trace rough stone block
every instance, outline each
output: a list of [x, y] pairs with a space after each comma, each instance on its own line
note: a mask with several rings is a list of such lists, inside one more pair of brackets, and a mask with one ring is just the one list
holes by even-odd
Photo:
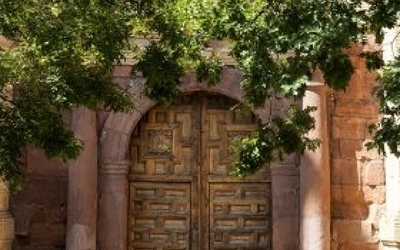
[[338, 243], [348, 242], [355, 241], [362, 241], [365, 239], [364, 238], [361, 225], [361, 221], [355, 220], [357, 221], [349, 220], [334, 220], [332, 224], [332, 226], [333, 234], [336, 235], [336, 239]]
[[25, 204], [48, 205], [50, 206], [55, 205], [66, 204], [67, 194], [67, 179], [62, 177], [57, 178], [53, 177], [48, 177], [30, 176], [29, 181], [24, 187], [22, 191], [16, 195], [11, 196], [11, 203], [16, 205], [19, 204]]
[[67, 208], [65, 205], [61, 205], [57, 207], [46, 207], [44, 211], [46, 220], [47, 223], [52, 224], [66, 224], [67, 222]]
[[60, 246], [65, 245], [66, 229], [66, 225], [60, 224], [51, 225], [47, 224], [33, 224], [32, 226], [30, 238], [31, 244], [33, 246]]
[[363, 145], [363, 140], [350, 140], [342, 139], [344, 140], [340, 140], [340, 157], [346, 159], [356, 159], [356, 152], [360, 151], [362, 149]]
[[[364, 146], [361, 150], [356, 152], [356, 158], [361, 161], [379, 160], [383, 160], [383, 156], [375, 149], [367, 150], [368, 149]], [[369, 140], [365, 140], [364, 143], [364, 145], [369, 142]]]
[[369, 100], [371, 99], [365, 99], [367, 100], [362, 100], [350, 101], [352, 100], [336, 102], [337, 103], [334, 108], [334, 116], [345, 117], [371, 118], [374, 120], [379, 113], [379, 104], [376, 102]]
[[359, 182], [359, 177], [357, 165], [357, 161], [354, 159], [346, 160], [348, 159], [333, 159], [331, 165], [331, 183], [334, 184], [355, 185]]
[[45, 176], [57, 176], [55, 177], [61, 176], [65, 177], [68, 173], [67, 165], [58, 158], [51, 159], [47, 159], [42, 150], [32, 147], [27, 150], [26, 161], [28, 171], [34, 174]]
[[367, 219], [369, 214], [368, 205], [364, 199], [364, 195], [363, 191], [356, 186], [331, 185], [331, 204], [332, 218], [337, 219], [358, 219], [363, 220]]
[[364, 189], [364, 193], [365, 201], [369, 204], [374, 203], [380, 205], [385, 203], [385, 187], [383, 186], [378, 186], [374, 187], [368, 186], [364, 186], [363, 191]]
[[343, 203], [356, 204], [365, 204], [364, 196], [362, 188], [358, 186], [357, 187], [355, 182], [355, 185], [333, 185], [331, 186], [332, 194], [335, 193], [335, 197], [339, 199], [335, 201], [339, 201]]
[[383, 161], [377, 160], [372, 160], [374, 161], [370, 161], [365, 164], [364, 165], [364, 172], [365, 184], [371, 186], [385, 185], [385, 172], [384, 165]]
[[366, 136], [366, 120], [361, 118], [351, 118], [353, 119], [346, 118], [340, 117], [342, 118], [336, 117], [334, 117], [332, 126], [333, 132], [333, 138], [342, 139], [364, 139]]
[[35, 210], [34, 206], [30, 205], [20, 205], [18, 206], [11, 206], [11, 212], [15, 220], [15, 234], [18, 236], [25, 236], [29, 235], [30, 231], [30, 225], [32, 221], [33, 215]]
[[332, 208], [331, 206], [332, 214], [332, 218], [335, 219], [356, 219], [365, 220], [368, 216], [368, 206], [366, 205], [358, 204], [338, 203], [332, 203]]
[[369, 221], [362, 221], [361, 224], [361, 229], [365, 240], [363, 241], [370, 244], [378, 244], [379, 242], [379, 237], [377, 229], [373, 223]]
[[340, 153], [340, 139], [335, 139], [331, 138], [330, 147], [330, 152], [331, 158], [336, 159], [337, 159], [341, 158]]
[[333, 235], [335, 235], [335, 239], [337, 243], [366, 243], [377, 244], [379, 240], [378, 240], [374, 226], [370, 222], [355, 220], [334, 220], [332, 225]]
[[347, 242], [339, 244], [337, 250], [379, 250], [379, 245], [377, 244], [371, 244], [356, 242]]

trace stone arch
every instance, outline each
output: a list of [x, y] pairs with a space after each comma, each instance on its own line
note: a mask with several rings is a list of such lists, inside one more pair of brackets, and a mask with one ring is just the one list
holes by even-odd
[[[136, 100], [136, 107], [131, 113], [112, 113], [108, 116], [101, 133], [99, 144], [100, 153], [99, 186], [98, 190], [99, 202], [98, 225], [98, 241], [100, 250], [127, 250], [127, 233], [128, 181], [128, 167], [129, 163], [127, 156], [131, 134], [134, 129], [144, 114], [156, 104], [156, 103], [143, 95], [144, 83], [144, 79], [131, 80], [131, 86], [128, 90]], [[189, 93], [198, 91], [213, 92], [221, 94], [240, 102], [243, 102], [244, 93], [240, 87], [240, 82], [243, 76], [240, 70], [224, 67], [222, 73], [220, 80], [215, 86], [209, 86], [204, 83], [197, 83], [195, 76], [189, 75], [184, 78], [180, 90], [183, 93]], [[287, 100], [281, 99], [267, 102], [264, 108], [254, 111], [261, 120], [266, 120], [273, 114], [281, 113], [291, 104]], [[276, 176], [280, 183], [285, 181], [293, 176], [298, 176], [298, 170], [292, 167], [296, 163], [291, 159], [284, 165], [288, 167], [281, 167], [276, 171], [272, 171], [271, 176], [273, 183]], [[284, 191], [275, 190], [272, 195], [273, 205], [272, 210], [278, 212], [274, 214], [272, 220], [275, 228], [275, 223], [279, 223], [280, 217], [279, 211], [284, 211], [281, 208], [275, 208], [275, 204], [282, 204], [278, 199], [286, 199], [282, 195], [280, 198], [275, 196]], [[279, 233], [275, 235], [273, 228], [273, 242], [280, 241], [284, 242], [287, 235], [297, 237], [299, 233], [295, 231], [288, 233], [283, 229], [276, 228]], [[294, 208], [297, 204], [292, 204], [290, 207]], [[297, 201], [295, 197], [294, 203]]]
[[[120, 162], [125, 160], [131, 133], [143, 115], [151, 108], [156, 105], [156, 103], [143, 95], [144, 83], [144, 79], [137, 79], [131, 82], [131, 87], [128, 91], [133, 95], [136, 100], [136, 107], [132, 112], [126, 113], [111, 113], [107, 119], [103, 128], [100, 139], [101, 159], [101, 163]], [[243, 92], [239, 85], [242, 78], [242, 73], [238, 70], [225, 67], [223, 70], [220, 80], [215, 86], [209, 86], [206, 84], [196, 82], [196, 78], [193, 76], [186, 76], [180, 89], [181, 93], [188, 93], [198, 91], [203, 91], [220, 93], [237, 101], [242, 102], [243, 100]], [[258, 110], [258, 115], [265, 117], [268, 110]]]

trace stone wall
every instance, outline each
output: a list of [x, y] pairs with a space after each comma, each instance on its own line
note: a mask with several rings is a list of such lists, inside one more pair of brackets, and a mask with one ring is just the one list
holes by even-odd
[[[378, 117], [378, 102], [372, 98], [370, 93], [376, 85], [375, 74], [367, 72], [363, 61], [354, 58], [353, 62], [356, 67], [356, 72], [352, 79], [350, 87], [345, 91], [332, 94], [329, 104], [330, 112], [329, 122], [330, 126], [331, 186], [331, 213], [332, 217], [331, 232], [331, 250], [377, 250], [381, 245], [378, 237], [379, 227], [379, 222], [385, 201], [385, 182], [383, 158], [373, 151], [367, 151], [363, 145], [368, 141], [367, 124], [374, 122]], [[40, 150], [30, 149], [27, 154], [26, 161], [28, 168], [28, 178], [22, 192], [11, 197], [11, 212], [15, 219], [15, 229], [16, 235], [13, 250], [50, 250], [65, 249], [67, 210], [67, 194], [68, 172], [67, 165], [56, 160], [46, 160]], [[114, 73], [116, 80], [119, 84], [124, 84], [129, 74], [129, 67], [121, 66], [116, 69]], [[98, 132], [103, 126], [109, 113], [98, 113]]]
[[47, 160], [40, 150], [34, 149], [30, 149], [27, 154], [26, 161], [28, 168], [28, 174], [26, 182], [23, 187], [22, 191], [15, 195], [11, 195], [10, 206], [10, 211], [15, 219], [15, 238], [13, 246], [13, 250], [58, 250], [65, 249], [65, 241], [67, 212], [67, 169], [65, 164], [56, 160]]
[[[347, 90], [333, 94], [330, 104], [331, 144], [331, 191], [332, 225], [332, 250], [369, 250], [378, 249], [380, 244], [378, 236], [379, 229], [378, 225], [385, 201], [385, 179], [383, 158], [374, 151], [367, 151], [364, 145], [370, 137], [367, 131], [367, 125], [376, 121], [378, 117], [378, 101], [371, 97], [371, 92], [376, 85], [376, 74], [369, 72], [365, 69], [365, 61], [353, 57], [353, 63], [356, 68], [355, 73]], [[357, 51], [350, 51], [350, 53], [357, 53]]]
[[[67, 218], [67, 203], [68, 171], [67, 164], [58, 159], [54, 159], [50, 160], [46, 158], [42, 151], [35, 148], [29, 148], [26, 150], [25, 163], [27, 168], [26, 181], [23, 183], [22, 190], [10, 196], [10, 212], [14, 218], [15, 222], [15, 237], [12, 250], [61, 250], [65, 249], [66, 230]], [[71, 120], [71, 112], [63, 112], [63, 118], [68, 126]]]

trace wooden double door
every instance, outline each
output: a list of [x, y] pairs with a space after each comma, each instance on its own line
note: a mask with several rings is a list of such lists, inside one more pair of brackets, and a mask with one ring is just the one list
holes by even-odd
[[256, 175], [243, 179], [230, 178], [231, 151], [230, 144], [247, 135], [254, 129], [255, 119], [251, 112], [236, 111], [231, 109], [237, 102], [219, 94], [196, 93], [182, 96], [180, 100], [168, 107], [156, 106], [147, 113], [136, 127], [131, 139], [130, 151], [132, 162], [129, 176], [130, 180], [128, 238], [130, 250], [271, 250], [271, 192], [268, 168], [261, 171]]

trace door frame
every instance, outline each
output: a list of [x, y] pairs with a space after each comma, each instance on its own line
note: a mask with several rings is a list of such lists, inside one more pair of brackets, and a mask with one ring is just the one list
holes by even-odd
[[[143, 95], [144, 79], [138, 78], [134, 80], [128, 79], [130, 88], [128, 90], [136, 101], [136, 107], [131, 113], [110, 113], [101, 132], [99, 144], [100, 156], [99, 160], [98, 211], [97, 241], [100, 250], [127, 250], [128, 206], [128, 170], [129, 162], [128, 153], [131, 134], [143, 115], [157, 103]], [[281, 163], [271, 166], [272, 198], [272, 243], [274, 247], [286, 244], [286, 249], [298, 249], [299, 235], [299, 179], [298, 156], [289, 156]], [[239, 102], [243, 102], [244, 93], [240, 87], [240, 82], [243, 74], [238, 70], [232, 68], [224, 67], [220, 80], [215, 86], [209, 86], [205, 83], [198, 83], [195, 77], [190, 75], [184, 78], [180, 89], [181, 93], [191, 93], [196, 91], [213, 92], [224, 95]], [[284, 113], [292, 102], [285, 99], [275, 99], [267, 102], [262, 109], [254, 110], [255, 115], [263, 121], [267, 121], [271, 114], [276, 115]], [[287, 241], [292, 238], [292, 242]]]

